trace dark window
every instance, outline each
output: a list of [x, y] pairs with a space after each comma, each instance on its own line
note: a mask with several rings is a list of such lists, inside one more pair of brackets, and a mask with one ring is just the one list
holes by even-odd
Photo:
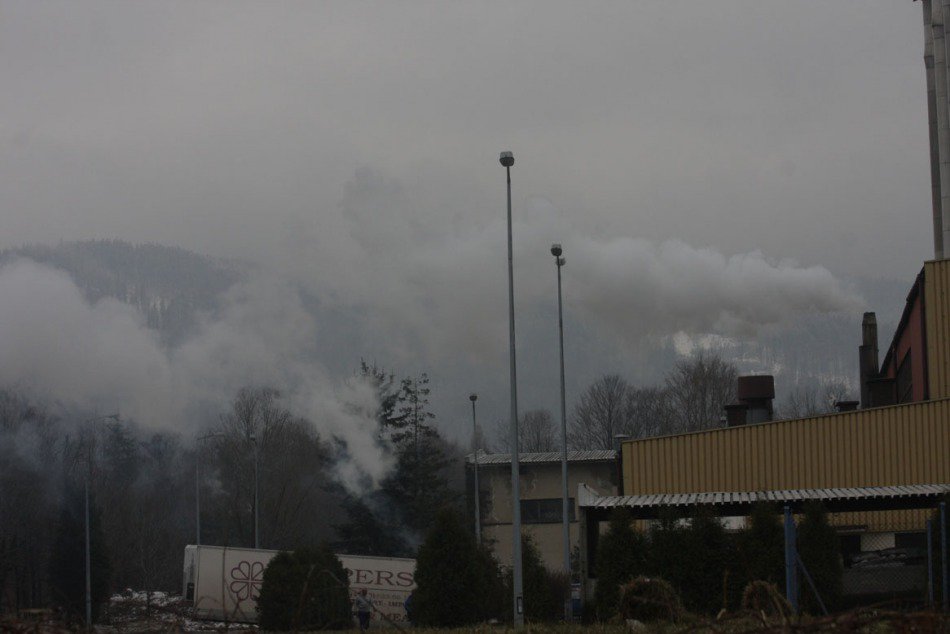
[[855, 557], [861, 554], [861, 542], [860, 535], [856, 534], [846, 534], [844, 535], [839, 535], [839, 542], [842, 554], [844, 558], [846, 566], [850, 567], [852, 562]]
[[913, 397], [913, 386], [911, 364], [911, 350], [907, 351], [897, 371], [896, 381], [897, 397], [897, 403], [903, 403], [910, 402]]
[[[562, 522], [562, 498], [552, 498], [549, 499], [521, 500], [521, 508], [522, 522], [526, 524], [553, 523], [558, 523]], [[575, 521], [575, 513], [574, 498], [569, 498], [569, 521]]]

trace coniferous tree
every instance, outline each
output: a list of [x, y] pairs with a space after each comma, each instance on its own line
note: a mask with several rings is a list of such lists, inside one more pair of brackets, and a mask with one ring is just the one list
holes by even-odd
[[[433, 424], [435, 416], [429, 409], [429, 380], [426, 374], [401, 380], [397, 390], [394, 375], [364, 361], [359, 372], [375, 386], [380, 407], [377, 417], [381, 439], [389, 445], [395, 458], [395, 465], [371, 504], [360, 501], [349, 501], [343, 505], [348, 520], [337, 526], [343, 547], [349, 552], [366, 554], [365, 548], [387, 556], [404, 556], [413, 554], [404, 537], [408, 531], [409, 542], [432, 525], [436, 513], [443, 507], [453, 502], [453, 495], [446, 478], [446, 471], [451, 463], [446, 454], [445, 443]], [[374, 537], [389, 534], [389, 538], [381, 539], [370, 545]]]
[[690, 519], [688, 526], [682, 532], [682, 543], [678, 558], [677, 577], [676, 585], [686, 607], [691, 610], [713, 616], [722, 608], [728, 608], [730, 589], [737, 595], [739, 590], [730, 583], [730, 577], [735, 577], [732, 553], [732, 541], [718, 518], [712, 515], [702, 513]]
[[392, 557], [410, 555], [408, 546], [399, 531], [394, 531], [391, 523], [384, 522], [361, 498], [349, 495], [344, 498], [342, 505], [347, 517], [346, 522], [334, 526], [338, 537], [335, 547], [340, 553], [349, 554]]
[[746, 526], [737, 536], [742, 574], [742, 585], [759, 580], [779, 585], [783, 584], [785, 571], [784, 552], [784, 533], [777, 509], [768, 504], [758, 504], [753, 509]]
[[[833, 526], [829, 523], [827, 513], [820, 503], [812, 502], [805, 505], [803, 518], [798, 526], [797, 546], [800, 559], [810, 574], [825, 606], [829, 611], [833, 611], [841, 604], [843, 565], [838, 535]], [[821, 609], [810, 586], [802, 573], [800, 594], [802, 609], [813, 614], [821, 614]]]
[[527, 534], [523, 534], [522, 539], [523, 591], [525, 606], [525, 618], [530, 623], [550, 622], [560, 620], [563, 616], [564, 601], [567, 595], [567, 580], [555, 576], [544, 567], [540, 553], [533, 539]]
[[669, 582], [681, 597], [686, 609], [714, 615], [732, 595], [736, 598], [740, 590], [738, 577], [734, 572], [734, 543], [718, 519], [712, 515], [700, 514], [684, 524], [673, 515], [667, 515], [652, 527], [650, 533], [647, 566], [650, 575], [660, 577]]
[[620, 586], [641, 573], [644, 569], [646, 556], [645, 540], [642, 534], [633, 527], [632, 520], [628, 509], [618, 508], [612, 513], [608, 530], [600, 537], [596, 557], [597, 583], [594, 600], [597, 616], [600, 620], [607, 620], [617, 613], [619, 604], [619, 590]]
[[476, 623], [498, 616], [498, 608], [503, 602], [503, 590], [496, 563], [488, 550], [478, 546], [457, 512], [451, 509], [444, 509], [438, 513], [417, 555], [415, 579], [417, 586], [413, 599], [413, 619], [420, 625], [432, 627], [459, 627]]
[[[52, 600], [74, 618], [85, 620], [85, 543], [84, 498], [81, 492], [68, 491], [64, 495], [64, 502], [57, 525], [49, 563], [49, 575]], [[90, 497], [90, 565], [92, 621], [97, 619], [101, 606], [109, 598], [110, 580], [110, 564], [102, 529], [101, 514]]]
[[382, 430], [394, 425], [399, 425], [397, 408], [400, 400], [400, 391], [395, 385], [395, 374], [385, 370], [375, 364], [371, 365], [361, 358], [359, 374], [364, 380], [368, 380], [375, 390], [379, 408], [377, 412], [377, 419]]
[[682, 565], [683, 528], [676, 515], [664, 513], [662, 517], [651, 525], [648, 535], [648, 546], [645, 567], [648, 575], [660, 577], [668, 581], [676, 591], [680, 592], [679, 582]]
[[396, 454], [396, 466], [391, 475], [383, 484], [383, 489], [399, 512], [401, 523], [417, 532], [423, 532], [432, 522], [436, 513], [453, 499], [443, 472], [450, 463], [445, 453], [444, 442], [431, 422], [435, 417], [428, 408], [429, 378], [423, 373], [419, 377], [403, 380], [401, 387], [398, 414], [388, 425], [388, 432]]

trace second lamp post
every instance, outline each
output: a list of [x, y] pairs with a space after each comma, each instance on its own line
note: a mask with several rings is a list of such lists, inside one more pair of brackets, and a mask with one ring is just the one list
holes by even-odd
[[524, 625], [523, 585], [522, 576], [521, 520], [518, 430], [517, 389], [514, 304], [511, 185], [510, 168], [514, 163], [513, 152], [505, 151], [500, 153], [500, 163], [506, 169], [507, 179], [507, 214], [508, 248], [509, 314], [510, 375], [511, 412], [510, 418], [511, 473], [513, 505], [512, 524], [513, 531], [512, 542], [512, 563], [513, 617], [514, 627], [519, 628]]
[[[568, 579], [571, 579], [569, 511], [569, 503], [567, 436], [565, 386], [563, 322], [561, 279], [561, 268], [565, 263], [561, 244], [553, 244], [550, 251], [555, 258], [557, 273], [558, 315], [559, 348], [560, 356], [560, 403], [561, 415], [562, 491], [562, 519], [564, 571]], [[570, 619], [570, 598], [565, 599], [565, 619]]]

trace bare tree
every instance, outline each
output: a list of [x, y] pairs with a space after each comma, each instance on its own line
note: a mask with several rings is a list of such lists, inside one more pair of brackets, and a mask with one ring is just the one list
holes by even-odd
[[519, 439], [522, 452], [545, 452], [556, 451], [560, 446], [559, 438], [561, 434], [556, 431], [551, 413], [544, 409], [526, 411], [522, 416], [519, 431]]
[[677, 422], [671, 406], [671, 401], [669, 391], [661, 387], [649, 387], [645, 388], [628, 388], [625, 417], [626, 425], [621, 432], [635, 438], [642, 438], [675, 433]]
[[628, 417], [630, 413], [629, 402], [630, 386], [620, 375], [605, 375], [589, 386], [574, 409], [568, 435], [569, 445], [575, 449], [612, 449], [615, 435], [628, 433], [631, 426]]
[[[519, 440], [519, 452], [547, 452], [559, 450], [560, 445], [560, 434], [555, 425], [551, 413], [544, 409], [524, 411], [519, 420], [518, 434]], [[500, 419], [495, 422], [494, 434], [495, 438], [495, 447], [499, 452], [510, 453], [510, 427], [508, 422]]]
[[327, 479], [328, 451], [309, 421], [296, 417], [282, 404], [279, 391], [269, 388], [242, 388], [232, 404], [231, 411], [222, 416], [215, 445], [220, 481], [220, 508], [227, 514], [228, 536], [253, 544], [254, 490], [254, 443], [258, 443], [259, 479], [259, 513], [261, 544], [273, 548], [290, 547], [312, 530], [314, 519], [309, 509], [327, 507], [328, 500], [322, 485]]
[[720, 422], [724, 414], [724, 406], [735, 399], [736, 395], [738, 373], [734, 364], [725, 361], [717, 355], [701, 353], [697, 356], [680, 362], [667, 376], [665, 381], [672, 413], [676, 421], [676, 432], [686, 432], [713, 428], [721, 426]]
[[779, 415], [783, 418], [803, 418], [833, 413], [837, 402], [854, 399], [854, 392], [847, 382], [837, 379], [832, 379], [798, 387], [788, 394], [779, 407]]

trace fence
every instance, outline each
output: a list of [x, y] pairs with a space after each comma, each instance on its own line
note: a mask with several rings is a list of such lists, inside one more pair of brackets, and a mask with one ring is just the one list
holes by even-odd
[[838, 602], [837, 608], [884, 604], [893, 606], [950, 610], [948, 595], [948, 523], [946, 503], [941, 501], [934, 517], [928, 520], [925, 534], [867, 534], [850, 536], [855, 542], [843, 544], [840, 586], [830, 590], [817, 583], [803, 561], [798, 550], [798, 530], [790, 507], [784, 507], [786, 597], [796, 614], [805, 602], [815, 605], [824, 613], [828, 613], [828, 594], [834, 594]]

